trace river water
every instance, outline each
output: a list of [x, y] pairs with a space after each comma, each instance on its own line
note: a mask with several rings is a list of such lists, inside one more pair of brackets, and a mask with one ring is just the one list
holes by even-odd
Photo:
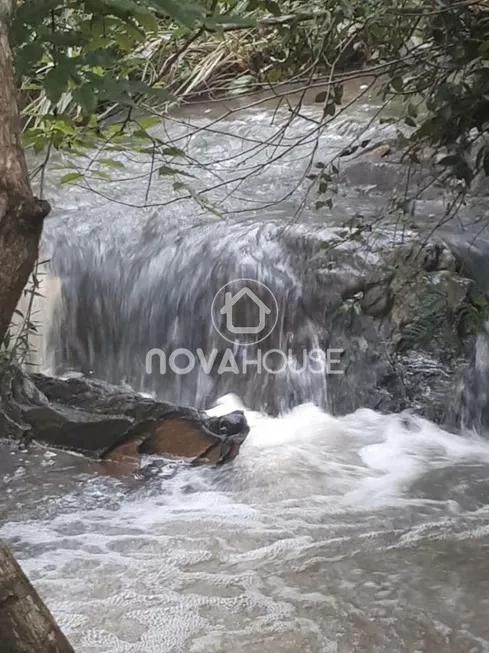
[[[165, 330], [176, 325], [173, 345], [200, 332], [206, 347], [214, 342], [197, 299], [212, 297], [218, 268], [225, 277], [248, 271], [272, 284], [281, 297], [300, 284], [293, 263], [270, 238], [258, 239], [255, 230], [287, 225], [296, 213], [302, 229], [326, 228], [300, 186], [291, 195], [315, 146], [315, 157], [325, 157], [346, 145], [352, 133], [362, 133], [375, 110], [375, 96], [352, 108], [345, 124], [340, 121], [323, 133], [316, 147], [312, 141], [245, 180], [233, 194], [218, 188], [213, 199], [225, 200], [229, 218], [208, 217], [193, 201], [137, 209], [138, 204], [163, 204], [172, 198], [171, 183], [164, 179], [150, 188], [141, 181], [98, 184], [96, 191], [124, 203], [118, 205], [78, 187], [56, 191], [54, 170], [47, 189], [56, 207], [46, 229], [45, 252], [66, 290], [60, 316], [52, 311], [56, 287], [39, 317], [54, 328], [39, 359], [45, 367], [77, 367], [112, 380], [129, 380], [134, 386], [223, 413], [244, 405], [252, 429], [237, 459], [225, 468], [188, 470], [173, 462], [147, 481], [106, 477], [95, 464], [78, 456], [39, 448], [27, 454], [1, 444], [0, 471], [0, 537], [7, 541], [78, 653], [221, 653], [256, 651], [302, 653], [483, 653], [489, 650], [489, 443], [475, 434], [451, 434], [412, 414], [384, 415], [365, 409], [339, 418], [328, 414], [327, 385], [303, 381], [289, 395], [278, 382], [271, 390], [279, 398], [274, 403], [264, 390], [250, 391], [257, 378], [203, 387], [194, 378], [173, 387], [146, 388], [130, 367], [140, 345], [154, 346], [155, 320]], [[244, 158], [227, 160], [219, 171], [202, 167], [206, 160], [230, 158], [243, 144], [272, 136], [281, 114], [260, 106], [220, 123], [221, 133], [200, 130], [188, 141], [188, 126], [173, 125], [172, 139], [183, 134], [203, 173], [195, 183], [208, 185], [216, 173], [229, 182]], [[383, 198], [366, 185], [342, 196], [335, 221], [376, 210]], [[297, 139], [315, 114], [312, 108], [306, 119], [290, 128], [283, 138]], [[297, 327], [311, 341], [316, 326], [302, 316]], [[205, 106], [190, 117], [199, 130], [208, 120]], [[142, 157], [134, 161], [132, 171], [152, 165]], [[215, 248], [208, 246], [209, 233], [214, 233]], [[159, 297], [163, 307], [151, 312]], [[384, 127], [368, 127], [381, 135]]]

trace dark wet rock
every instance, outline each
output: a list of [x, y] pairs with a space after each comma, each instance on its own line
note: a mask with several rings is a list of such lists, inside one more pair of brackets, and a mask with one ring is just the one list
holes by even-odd
[[328, 396], [331, 410], [336, 413], [346, 413], [364, 406], [388, 412], [411, 409], [439, 423], [454, 423], [449, 410], [461, 372], [469, 366], [482, 309], [477, 303], [477, 283], [461, 271], [461, 263], [442, 240], [428, 240], [406, 229], [402, 235], [386, 228], [382, 234], [350, 232], [353, 237], [350, 241], [339, 231], [331, 237], [324, 255], [316, 259], [316, 299], [324, 293], [323, 325], [327, 333], [326, 346], [344, 349], [341, 366], [343, 374], [328, 376]]
[[364, 293], [361, 299], [360, 304], [362, 311], [367, 315], [380, 318], [386, 315], [391, 310], [393, 299], [392, 293], [389, 284], [384, 285], [377, 285], [370, 288]]
[[239, 410], [221, 417], [209, 417], [202, 411], [144, 397], [128, 388], [114, 386], [105, 382], [82, 378], [59, 379], [37, 374], [28, 376], [15, 369], [8, 378], [4, 376], [0, 420], [0, 434], [28, 443], [34, 440], [53, 446], [80, 452], [99, 459], [113, 461], [123, 458], [138, 462], [141, 455], [158, 455], [185, 459], [197, 464], [219, 464], [234, 459], [249, 430], [244, 414]]

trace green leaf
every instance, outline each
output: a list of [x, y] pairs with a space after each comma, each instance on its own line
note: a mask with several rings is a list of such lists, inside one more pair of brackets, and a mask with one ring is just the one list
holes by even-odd
[[55, 67], [49, 70], [44, 79], [44, 86], [47, 97], [53, 104], [57, 104], [65, 91], [67, 90], [68, 80], [67, 76], [61, 70], [59, 67]]
[[42, 136], [33, 141], [32, 146], [35, 153], [38, 154], [47, 146], [50, 140], [47, 136]]
[[175, 96], [162, 86], [156, 83], [155, 85], [147, 87], [145, 92], [149, 95], [153, 96], [161, 101], [165, 101], [176, 100]]
[[105, 172], [98, 170], [97, 170], [93, 172], [93, 176], [109, 181], [112, 179], [111, 175]]
[[319, 93], [318, 93], [315, 98], [314, 101], [317, 103], [323, 103], [326, 99], [328, 97], [328, 93], [327, 91], [323, 91]]
[[172, 168], [168, 166], [161, 166], [158, 170], [159, 177], [160, 176], [182, 175], [189, 177], [193, 177], [195, 176], [191, 174], [181, 170], [180, 169]]
[[205, 19], [205, 9], [194, 2], [188, 2], [184, 0], [149, 0], [149, 4], [165, 13], [168, 16], [177, 22], [187, 27], [192, 28], [196, 22]]
[[157, 117], [150, 117], [146, 118], [138, 118], [136, 122], [143, 129], [148, 129], [153, 127], [158, 126], [161, 124], [161, 119]]
[[74, 183], [75, 182], [83, 179], [84, 175], [81, 173], [76, 172], [72, 172], [65, 175], [61, 178], [59, 183], [62, 184]]
[[100, 88], [100, 93], [103, 99], [108, 99], [109, 101], [127, 106], [136, 106], [130, 95], [131, 85], [126, 79], [115, 78], [112, 74], [108, 74], [104, 78], [102, 86]]
[[134, 45], [134, 39], [127, 34], [118, 34], [114, 37], [116, 42], [120, 49], [124, 52], [130, 52]]
[[148, 31], [158, 33], [158, 24], [154, 15], [149, 11], [140, 11], [138, 12], [134, 12], [134, 17], [139, 24]]
[[80, 106], [82, 110], [85, 115], [91, 115], [97, 107], [98, 102], [98, 98], [93, 89], [93, 85], [89, 84], [83, 84], [73, 90], [72, 95], [75, 102]]
[[86, 0], [87, 7], [96, 15], [102, 13], [109, 13], [124, 19], [131, 17], [137, 18], [138, 14], [147, 13], [151, 13], [142, 4], [132, 0]]
[[250, 86], [255, 80], [252, 75], [245, 75], [232, 80], [228, 83], [229, 93], [235, 96], [239, 95], [243, 93], [247, 92]]
[[102, 158], [97, 160], [99, 163], [111, 168], [123, 169], [125, 167], [123, 163], [117, 160], [109, 158]]
[[161, 152], [162, 155], [173, 157], [184, 157], [186, 153], [182, 150], [176, 147], [170, 147], [168, 148], [164, 148]]
[[160, 176], [165, 176], [174, 175], [178, 174], [178, 170], [172, 168], [167, 166], [161, 166], [158, 170], [159, 177]]
[[54, 123], [54, 129], [60, 132], [65, 135], [70, 136], [77, 136], [77, 130], [73, 124], [72, 120], [67, 116], [61, 115], [55, 118]]
[[136, 25], [126, 22], [124, 28], [126, 38], [132, 40], [133, 42], [140, 43], [144, 42], [146, 38], [145, 32]]
[[147, 133], [146, 131], [142, 129], [137, 129], [139, 130], [134, 131], [133, 136], [138, 139], [143, 140], [141, 141], [151, 142], [151, 138]]
[[16, 52], [16, 70], [21, 75], [26, 75], [30, 74], [34, 67], [41, 59], [44, 53], [44, 45], [39, 41], [34, 41], [25, 45]]
[[258, 21], [252, 17], [244, 17], [234, 14], [226, 14], [224, 15], [214, 15], [210, 17], [206, 17], [204, 22], [206, 29], [221, 31], [224, 26], [231, 26], [235, 28], [245, 28], [252, 29], [258, 27]]

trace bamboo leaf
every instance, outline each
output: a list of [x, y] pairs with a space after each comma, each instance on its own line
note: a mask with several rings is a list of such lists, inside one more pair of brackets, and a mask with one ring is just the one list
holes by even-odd
[[157, 126], [161, 124], [161, 119], [156, 117], [149, 117], [147, 118], [138, 118], [137, 120], [137, 124], [143, 129], [149, 129], [149, 128]]
[[65, 175], [61, 178], [59, 183], [62, 184], [74, 183], [75, 182], [83, 179], [84, 175], [81, 173], [76, 172], [72, 172]]
[[108, 167], [113, 168], [121, 169], [125, 168], [124, 164], [121, 162], [117, 160], [109, 158], [100, 158], [102, 159], [98, 159], [98, 162]]
[[181, 175], [189, 177], [193, 177], [195, 176], [191, 174], [181, 170], [182, 169], [178, 169], [167, 166], [161, 166], [158, 170], [159, 177], [160, 176], [164, 176]]
[[93, 172], [93, 176], [109, 181], [112, 179], [111, 175], [105, 172], [98, 170]]
[[162, 155], [164, 155], [172, 157], [184, 157], [186, 153], [182, 150], [176, 147], [170, 147], [162, 150]]

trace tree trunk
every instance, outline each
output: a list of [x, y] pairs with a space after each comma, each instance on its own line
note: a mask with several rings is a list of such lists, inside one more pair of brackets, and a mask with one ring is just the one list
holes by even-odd
[[43, 222], [50, 209], [49, 203], [34, 197], [30, 186], [26, 162], [21, 141], [21, 125], [17, 101], [11, 50], [8, 39], [8, 23], [14, 4], [12, 0], [0, 0], [0, 343], [3, 341], [17, 303], [36, 261]]
[[6, 546], [0, 542], [0, 649], [2, 653], [74, 653], [73, 649], [55, 622], [52, 616]]

